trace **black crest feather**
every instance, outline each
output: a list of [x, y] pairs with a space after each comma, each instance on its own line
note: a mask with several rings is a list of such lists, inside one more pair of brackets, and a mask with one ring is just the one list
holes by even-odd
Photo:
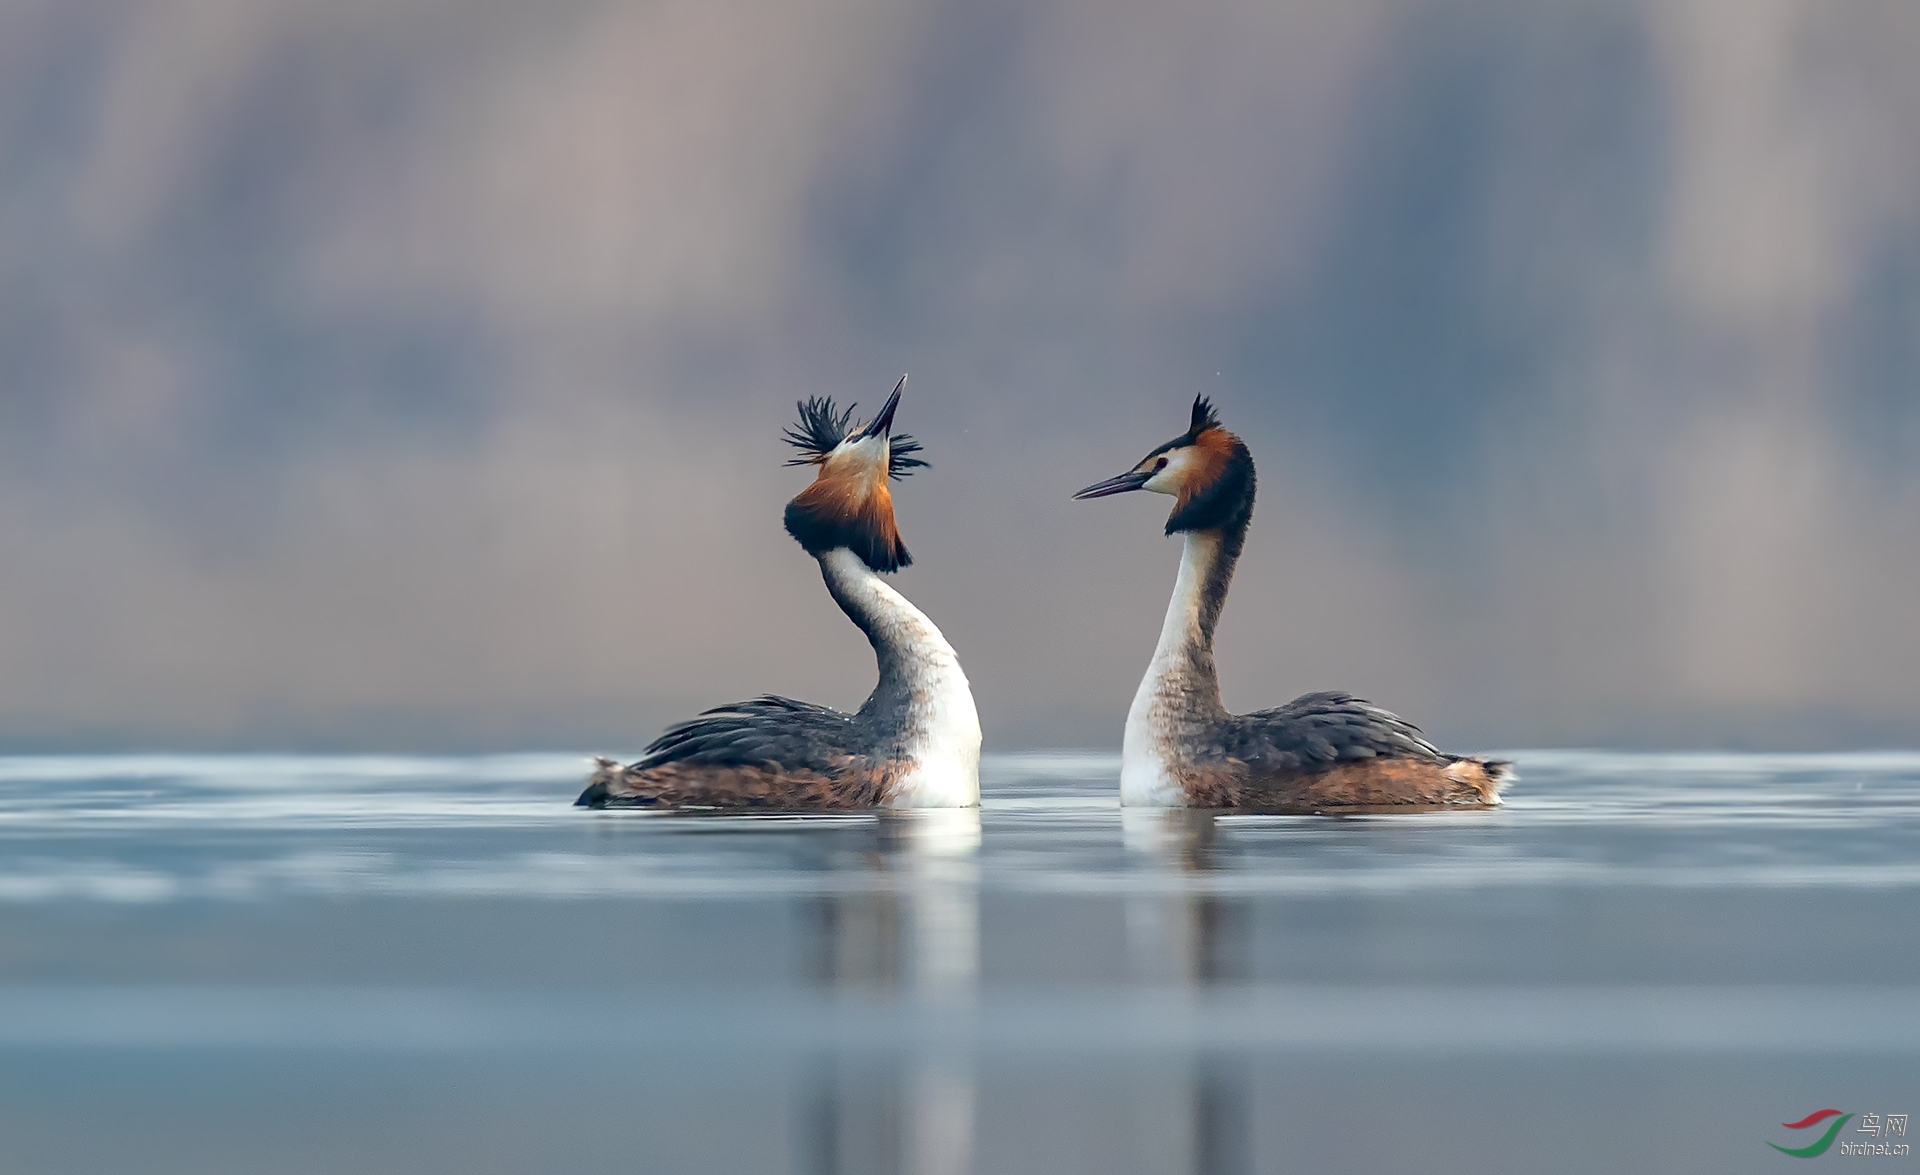
[[1196, 395], [1192, 408], [1188, 436], [1193, 437], [1209, 428], [1223, 427], [1217, 412], [1206, 395]]
[[889, 451], [889, 477], [897, 479], [907, 476], [911, 469], [929, 467], [928, 461], [911, 455], [923, 451], [923, 446], [909, 434], [897, 433], [890, 436]]
[[784, 463], [789, 466], [809, 464], [823, 458], [839, 445], [848, 434], [855, 404], [838, 412], [831, 397], [811, 397], [797, 403], [798, 421], [783, 430], [783, 438], [805, 455]]
[[[838, 409], [831, 397], [811, 397], [797, 403], [797, 421], [783, 430], [783, 439], [803, 454], [783, 463], [787, 466], [798, 466], [817, 463], [822, 460], [857, 430], [851, 424], [857, 403], [851, 403], [844, 409]], [[923, 446], [908, 433], [893, 433], [889, 439], [889, 478], [904, 478], [914, 468], [928, 467], [928, 462], [914, 455], [923, 451]]]

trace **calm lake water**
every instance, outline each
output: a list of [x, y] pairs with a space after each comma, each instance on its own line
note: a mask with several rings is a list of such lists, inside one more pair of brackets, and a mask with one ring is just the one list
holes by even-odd
[[1920, 1112], [1920, 754], [1793, 756], [1516, 753], [1522, 777], [1500, 812], [1328, 819], [1121, 813], [1115, 756], [989, 756], [980, 813], [718, 818], [573, 810], [585, 764], [571, 755], [457, 758], [51, 757], [0, 759], [0, 1171], [25, 1172], [1088, 1172], [1423, 1171], [1740, 1172], [1793, 1165], [1764, 1144], [1814, 1141], [1779, 1125], [1825, 1107], [1881, 1115]]

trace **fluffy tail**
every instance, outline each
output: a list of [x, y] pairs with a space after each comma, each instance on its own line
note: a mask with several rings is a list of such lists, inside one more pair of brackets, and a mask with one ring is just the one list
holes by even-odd
[[624, 767], [618, 761], [603, 757], [595, 757], [595, 770], [586, 788], [576, 801], [576, 806], [596, 808], [606, 807], [610, 796], [624, 774]]
[[1459, 757], [1452, 760], [1445, 769], [1448, 777], [1477, 795], [1481, 803], [1492, 806], [1501, 804], [1500, 792], [1517, 777], [1511, 762], [1470, 757]]

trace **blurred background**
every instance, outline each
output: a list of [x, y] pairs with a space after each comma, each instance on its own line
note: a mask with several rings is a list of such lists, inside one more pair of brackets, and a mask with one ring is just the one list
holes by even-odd
[[946, 629], [973, 677], [990, 748], [1114, 745], [1175, 573], [1162, 500], [1067, 501], [1183, 429], [1190, 398], [1209, 393], [1259, 460], [1261, 504], [1220, 640], [1228, 704], [1247, 710], [1314, 688], [1348, 688], [1408, 714], [1452, 748], [1559, 744], [1803, 748], [1912, 743], [1920, 729], [1920, 8], [1902, 0], [1202, 1], [476, 3], [463, 0], [0, 0], [0, 746], [14, 750], [131, 747], [635, 750], [666, 720], [764, 690], [855, 706], [872, 682], [869, 654], [780, 526], [781, 504], [805, 483], [777, 438], [797, 396], [828, 393], [871, 409], [910, 370], [900, 421], [934, 461], [895, 495], [915, 564], [898, 584]]

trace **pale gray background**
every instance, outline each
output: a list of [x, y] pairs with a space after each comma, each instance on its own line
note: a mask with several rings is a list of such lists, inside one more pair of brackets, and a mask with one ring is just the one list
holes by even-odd
[[1158, 534], [1164, 502], [1066, 500], [1180, 430], [1191, 395], [1209, 391], [1261, 462], [1256, 530], [1221, 633], [1227, 701], [1244, 709], [1330, 686], [1375, 696], [1457, 746], [1562, 743], [1805, 746], [1914, 741], [1920, 727], [1920, 9], [1907, 0], [969, 2], [474, 3], [469, 0], [0, 0], [0, 745], [631, 747], [697, 707], [770, 689], [851, 706], [871, 682], [866, 650], [779, 526], [780, 505], [803, 483], [776, 440], [796, 396], [825, 392], [875, 405], [902, 369], [914, 374], [901, 416], [936, 465], [898, 491], [902, 529], [919, 562], [898, 581], [961, 649], [994, 747], [1112, 744], [1170, 588], [1177, 549]]

